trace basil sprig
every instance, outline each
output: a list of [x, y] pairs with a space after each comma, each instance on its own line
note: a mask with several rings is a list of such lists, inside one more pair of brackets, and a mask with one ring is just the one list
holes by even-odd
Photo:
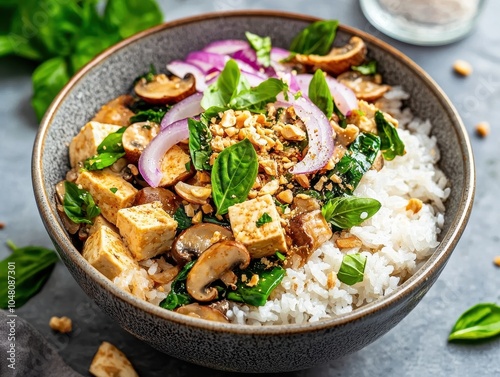
[[375, 75], [377, 72], [377, 61], [373, 60], [358, 66], [351, 66], [351, 70], [356, 71], [364, 75]]
[[207, 125], [203, 120], [188, 119], [189, 139], [189, 148], [192, 162], [196, 170], [210, 170], [211, 166], [209, 162], [212, 151], [211, 144], [212, 134]]
[[251, 47], [255, 50], [258, 62], [265, 67], [269, 67], [271, 62], [270, 54], [272, 45], [271, 44], [271, 39], [269, 36], [263, 37], [259, 37], [261, 36], [248, 32], [245, 33], [245, 34], [249, 42]]
[[125, 154], [122, 142], [122, 136], [127, 127], [123, 127], [115, 132], [109, 134], [99, 145], [97, 149], [97, 153], [95, 156], [88, 158], [84, 161], [84, 168], [88, 170], [101, 170], [115, 163], [118, 159], [122, 158]]
[[255, 181], [258, 171], [258, 162], [257, 155], [253, 146], [247, 138], [223, 150], [217, 157], [213, 166], [211, 176], [212, 192], [212, 196], [217, 209], [217, 214], [221, 215], [227, 213], [230, 206], [245, 201]]
[[193, 260], [185, 265], [174, 280], [171, 285], [171, 290], [165, 299], [160, 302], [160, 307], [170, 310], [173, 310], [183, 305], [186, 305], [193, 302], [193, 298], [188, 294], [186, 286], [186, 282], [188, 274], [197, 260]]
[[272, 219], [270, 215], [266, 212], [264, 213], [263, 213], [261, 217], [256, 221], [256, 225], [258, 229], [267, 223], [271, 223], [272, 221]]
[[[3, 282], [0, 285], [0, 308], [5, 309], [15, 309], [19, 308], [40, 291], [50, 276], [55, 264], [58, 260], [57, 254], [52, 250], [37, 246], [29, 246], [21, 248], [16, 247], [12, 242], [8, 242], [7, 244], [13, 253], [0, 262], [0, 280]], [[15, 284], [15, 290], [11, 289]]]
[[405, 146], [399, 136], [395, 127], [386, 120], [382, 112], [377, 111], [375, 115], [375, 119], [378, 133], [381, 142], [380, 149], [382, 150], [383, 156], [386, 160], [393, 160], [396, 156], [400, 156], [404, 155], [405, 151]]
[[480, 303], [470, 308], [461, 315], [455, 324], [448, 338], [449, 341], [458, 340], [475, 340], [489, 338], [500, 334], [500, 306], [492, 303]]
[[359, 282], [362, 282], [364, 278], [364, 272], [367, 260], [366, 256], [359, 254], [347, 254], [349, 255], [344, 255], [342, 263], [340, 268], [337, 274], [338, 279], [342, 282], [348, 285], [353, 285]]
[[296, 35], [291, 44], [289, 50], [293, 52], [308, 55], [308, 54], [325, 55], [329, 53], [333, 42], [335, 38], [337, 29], [339, 24], [338, 20], [326, 20], [322, 21], [318, 21], [311, 24]]
[[325, 76], [322, 70], [318, 69], [315, 73], [309, 85], [308, 92], [308, 96], [313, 103], [325, 114], [328, 119], [332, 116], [334, 104], [332, 96], [330, 90], [326, 81]]
[[349, 229], [360, 224], [371, 217], [378, 212], [381, 207], [381, 203], [375, 199], [369, 198], [352, 197], [337, 197], [330, 200], [322, 207], [322, 213], [326, 221], [335, 227], [341, 229]]
[[81, 189], [74, 183], [67, 181], [64, 182], [65, 192], [63, 202], [63, 209], [69, 219], [75, 223], [81, 223], [92, 224], [94, 218], [99, 215], [101, 211], [94, 201], [92, 196], [88, 191]]

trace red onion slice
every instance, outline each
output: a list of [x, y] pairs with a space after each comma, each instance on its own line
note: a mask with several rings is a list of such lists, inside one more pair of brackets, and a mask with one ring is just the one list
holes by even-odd
[[[344, 115], [348, 116], [351, 111], [358, 108], [358, 102], [356, 96], [352, 90], [339, 82], [334, 78], [330, 76], [326, 76], [326, 81], [331, 93], [338, 108]], [[309, 85], [313, 77], [313, 74], [296, 74], [296, 80], [298, 84], [303, 95], [308, 96], [308, 91]]]
[[221, 40], [210, 43], [203, 48], [203, 51], [223, 55], [230, 55], [240, 50], [248, 48], [249, 46], [248, 42], [241, 40]]
[[160, 125], [162, 130], [164, 129], [173, 123], [178, 121], [184, 119], [198, 115], [205, 110], [201, 106], [201, 101], [203, 97], [203, 93], [195, 93], [174, 105], [165, 115], [162, 120]]
[[146, 182], [152, 187], [157, 187], [162, 180], [161, 164], [166, 152], [173, 146], [183, 140], [187, 139], [189, 136], [188, 124], [187, 119], [182, 119], [161, 130], [159, 134], [149, 143], [143, 151], [139, 159], [138, 165], [139, 171]]
[[320, 170], [326, 165], [333, 154], [334, 150], [334, 142], [332, 128], [328, 120], [322, 111], [307, 98], [302, 96], [295, 100], [292, 94], [290, 102], [281, 101], [283, 97], [280, 95], [280, 99], [274, 106], [285, 107], [293, 106], [296, 113], [304, 123], [307, 131], [309, 141], [308, 144], [308, 150], [303, 160], [297, 163], [289, 172], [293, 174], [305, 174], [314, 172]]
[[185, 77], [186, 74], [191, 73], [195, 77], [196, 81], [196, 88], [198, 92], [202, 92], [206, 89], [205, 76], [199, 68], [192, 64], [179, 60], [175, 60], [166, 65], [169, 72], [181, 78]]
[[281, 63], [282, 60], [287, 58], [290, 54], [291, 53], [287, 50], [280, 48], [276, 47], [272, 47], [270, 56], [271, 60], [271, 65], [277, 73], [278, 72], [291, 72], [292, 70], [292, 66], [290, 65], [285, 64]]

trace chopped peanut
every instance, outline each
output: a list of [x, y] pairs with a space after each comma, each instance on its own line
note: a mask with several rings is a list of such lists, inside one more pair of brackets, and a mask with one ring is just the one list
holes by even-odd
[[250, 280], [246, 285], [250, 287], [252, 287], [256, 285], [257, 285], [257, 284], [259, 280], [259, 275], [255, 274], [253, 275], [252, 276]]
[[293, 194], [291, 190], [288, 189], [281, 192], [276, 196], [278, 200], [284, 203], [291, 204], [293, 200]]
[[483, 138], [487, 136], [489, 136], [488, 135], [490, 131], [490, 126], [488, 122], [481, 122], [477, 124], [475, 128], [478, 135]]
[[309, 180], [307, 176], [303, 174], [299, 174], [295, 175], [295, 180], [304, 188], [308, 189], [310, 188], [310, 184]]
[[407, 211], [411, 211], [415, 214], [419, 212], [422, 209], [423, 203], [420, 199], [416, 198], [411, 198], [408, 202], [406, 209]]
[[462, 76], [469, 76], [472, 72], [473, 71], [472, 66], [470, 63], [464, 60], [459, 59], [454, 62], [453, 67], [454, 71], [458, 74]]
[[291, 141], [300, 141], [305, 140], [307, 136], [305, 132], [295, 125], [287, 124], [281, 129], [281, 134], [284, 139]]
[[362, 246], [362, 243], [360, 239], [359, 239], [355, 236], [348, 236], [350, 237], [336, 239], [335, 242], [336, 246], [340, 249], [344, 249], [358, 247]]
[[68, 333], [72, 331], [72, 320], [66, 316], [60, 317], [53, 316], [50, 320], [49, 325], [52, 330], [62, 333]]
[[202, 221], [202, 217], [203, 215], [202, 211], [198, 211], [192, 219], [192, 223], [195, 224], [201, 223]]
[[328, 289], [332, 289], [335, 287], [336, 283], [336, 275], [334, 271], [331, 271], [327, 276], [327, 285]]

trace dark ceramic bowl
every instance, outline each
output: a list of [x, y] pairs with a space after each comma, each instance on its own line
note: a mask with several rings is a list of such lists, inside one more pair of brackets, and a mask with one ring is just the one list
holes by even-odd
[[473, 200], [475, 177], [472, 152], [466, 131], [457, 113], [445, 95], [423, 70], [401, 53], [378, 39], [352, 28], [341, 27], [337, 39], [340, 45], [352, 35], [359, 35], [366, 41], [370, 56], [378, 61], [382, 72], [389, 84], [401, 84], [411, 95], [408, 104], [417, 116], [431, 119], [435, 126], [431, 132], [437, 139], [442, 155], [440, 166], [451, 182], [451, 195], [448, 200], [441, 242], [427, 262], [408, 280], [390, 295], [344, 315], [312, 324], [256, 327], [214, 323], [177, 314], [140, 300], [119, 289], [87, 263], [71, 242], [60, 221], [55, 208], [54, 185], [63, 179], [68, 168], [68, 142], [103, 104], [129, 90], [131, 79], [143, 73], [150, 63], [162, 68], [171, 59], [182, 59], [191, 50], [201, 48], [210, 41], [231, 38], [244, 38], [245, 30], [272, 37], [273, 45], [288, 47], [292, 37], [315, 18], [274, 12], [245, 11], [188, 18], [163, 25], [136, 35], [104, 52], [79, 72], [61, 92], [47, 113], [40, 127], [34, 148], [32, 168], [34, 191], [43, 222], [64, 263], [85, 292], [112, 318], [128, 331], [152, 346], [172, 356], [201, 365], [225, 370], [248, 372], [281, 372], [311, 367], [359, 350], [391, 329], [411, 311], [436, 280], [461, 236], [469, 216]]

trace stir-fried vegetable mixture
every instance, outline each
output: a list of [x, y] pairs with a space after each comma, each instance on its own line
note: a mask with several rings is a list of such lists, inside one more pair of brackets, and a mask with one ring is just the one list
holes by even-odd
[[[246, 32], [247, 40], [227, 40], [212, 42], [202, 50], [189, 53], [184, 60], [167, 63], [168, 73], [157, 73], [154, 67], [135, 81], [133, 93], [122, 96], [105, 105], [71, 142], [69, 149], [71, 170], [57, 188], [60, 213], [69, 231], [82, 246], [82, 255], [110, 280], [123, 275], [152, 259], [158, 262], [159, 269], [150, 273], [155, 287], [168, 293], [160, 306], [166, 309], [226, 323], [227, 301], [233, 301], [255, 306], [263, 306], [290, 268], [301, 267], [316, 249], [335, 235], [347, 244], [360, 242], [346, 231], [376, 214], [382, 205], [375, 199], [352, 195], [366, 171], [381, 169], [384, 159], [391, 160], [406, 153], [396, 129], [397, 121], [377, 108], [374, 102], [390, 88], [381, 81], [376, 62], [367, 58], [366, 46], [360, 38], [352, 37], [347, 46], [332, 47], [338, 21], [322, 21], [310, 25], [295, 37], [288, 51], [274, 46], [270, 38]], [[359, 254], [346, 254], [337, 275], [343, 283], [350, 285], [363, 281], [366, 258]]]

